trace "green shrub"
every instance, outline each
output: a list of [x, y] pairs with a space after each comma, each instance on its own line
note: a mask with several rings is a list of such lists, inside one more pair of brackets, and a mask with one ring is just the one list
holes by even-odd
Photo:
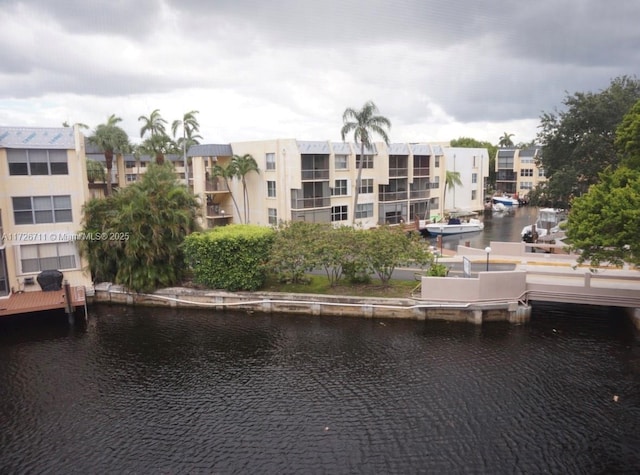
[[217, 228], [201, 233], [193, 233], [185, 239], [184, 249], [186, 262], [192, 269], [195, 282], [211, 288], [222, 289], [233, 291], [244, 290], [249, 291], [258, 290], [264, 285], [266, 278], [265, 264], [268, 260], [275, 234], [271, 228], [252, 225], [231, 225]]

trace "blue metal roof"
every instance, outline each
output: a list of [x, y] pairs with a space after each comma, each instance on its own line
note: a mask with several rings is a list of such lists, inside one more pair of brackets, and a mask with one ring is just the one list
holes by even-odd
[[0, 127], [0, 148], [27, 149], [75, 149], [74, 129], [71, 127], [57, 127], [53, 128], [31, 127]]
[[224, 157], [233, 155], [232, 149], [230, 144], [198, 144], [191, 146], [187, 152], [187, 157]]

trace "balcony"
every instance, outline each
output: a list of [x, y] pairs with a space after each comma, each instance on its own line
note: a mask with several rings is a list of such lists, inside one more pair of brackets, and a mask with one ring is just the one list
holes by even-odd
[[394, 192], [381, 192], [377, 195], [380, 202], [407, 200], [408, 196], [407, 191], [398, 191]]
[[329, 169], [303, 169], [301, 172], [301, 177], [302, 181], [321, 181], [329, 179]]
[[414, 167], [413, 170], [413, 176], [416, 177], [428, 177], [430, 173], [429, 167]]
[[330, 206], [330, 197], [312, 197], [310, 198], [292, 199], [292, 209], [300, 209], [319, 208], [326, 207]]
[[414, 190], [410, 191], [410, 199], [425, 199], [430, 198], [430, 189], [426, 189], [424, 190]]
[[390, 168], [389, 171], [389, 177], [408, 177], [408, 168]]
[[228, 192], [229, 190], [226, 183], [225, 183], [224, 179], [220, 178], [210, 178], [205, 181], [205, 192]]

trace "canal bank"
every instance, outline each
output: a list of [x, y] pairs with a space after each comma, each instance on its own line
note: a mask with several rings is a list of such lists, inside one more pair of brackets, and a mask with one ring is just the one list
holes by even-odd
[[264, 292], [232, 292], [213, 290], [201, 290], [179, 287], [163, 289], [148, 294], [129, 292], [122, 286], [109, 283], [102, 283], [95, 286], [95, 293], [90, 299], [90, 303], [106, 303], [139, 306], [151, 306], [192, 309], [199, 308], [208, 308], [215, 311], [232, 310], [250, 313], [309, 314], [316, 316], [334, 316], [385, 319], [441, 320], [479, 324], [489, 321], [505, 321], [513, 323], [523, 323], [529, 320], [531, 308], [515, 300], [499, 300], [472, 302], [431, 302], [410, 298], [393, 298], [355, 297], [311, 294]]

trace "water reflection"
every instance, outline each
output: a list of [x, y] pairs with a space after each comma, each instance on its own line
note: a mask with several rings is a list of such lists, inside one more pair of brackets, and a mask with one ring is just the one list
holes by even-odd
[[112, 472], [169, 473], [313, 473], [520, 472], [599, 473], [626, 472], [640, 467], [638, 423], [640, 419], [640, 346], [620, 311], [570, 306], [536, 305], [531, 324], [517, 326], [500, 323], [478, 326], [440, 322], [392, 321], [276, 315], [257, 315], [110, 306], [95, 306], [87, 328], [70, 332], [64, 318], [49, 328], [14, 324], [9, 332], [0, 321], [0, 418], [3, 422], [0, 464], [5, 472], [94, 473]]

